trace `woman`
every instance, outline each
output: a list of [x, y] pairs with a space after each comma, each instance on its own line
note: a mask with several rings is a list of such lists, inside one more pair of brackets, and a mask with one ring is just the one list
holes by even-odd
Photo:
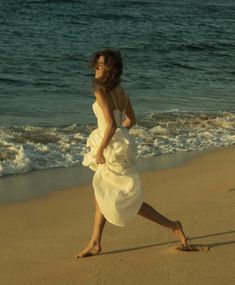
[[136, 122], [135, 115], [129, 98], [120, 84], [122, 69], [122, 61], [120, 52], [112, 49], [105, 49], [94, 54], [91, 61], [91, 67], [95, 68], [95, 78], [92, 85], [96, 99], [92, 106], [95, 114], [97, 118], [98, 128], [93, 131], [88, 138], [87, 145], [91, 150], [84, 156], [83, 165], [90, 167], [95, 173], [92, 184], [93, 184], [96, 210], [95, 213], [93, 233], [87, 246], [75, 256], [79, 258], [97, 254], [101, 251], [101, 239], [106, 220], [115, 225], [124, 227], [137, 216], [137, 214], [161, 225], [171, 230], [184, 247], [187, 245], [187, 240], [179, 221], [172, 221], [163, 216], [154, 209], [148, 204], [143, 201], [143, 190], [139, 176], [135, 166], [136, 149], [134, 140], [128, 131]]

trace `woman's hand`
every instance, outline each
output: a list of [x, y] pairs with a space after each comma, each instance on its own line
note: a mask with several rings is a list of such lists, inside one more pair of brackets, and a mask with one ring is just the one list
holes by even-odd
[[96, 163], [99, 164], [104, 164], [105, 162], [105, 158], [103, 154], [103, 150], [102, 149], [98, 149], [96, 155]]

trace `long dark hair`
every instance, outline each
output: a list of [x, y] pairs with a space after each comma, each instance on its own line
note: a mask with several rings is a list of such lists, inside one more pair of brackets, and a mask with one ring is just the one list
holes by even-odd
[[96, 78], [92, 80], [92, 88], [93, 92], [99, 90], [104, 93], [107, 93], [112, 90], [117, 86], [118, 86], [121, 80], [121, 77], [123, 66], [121, 55], [120, 51], [115, 49], [103, 49], [105, 50], [98, 51], [92, 55], [89, 66], [91, 69], [95, 68], [99, 57], [102, 56], [104, 57], [104, 62], [106, 69], [105, 75], [100, 78]]

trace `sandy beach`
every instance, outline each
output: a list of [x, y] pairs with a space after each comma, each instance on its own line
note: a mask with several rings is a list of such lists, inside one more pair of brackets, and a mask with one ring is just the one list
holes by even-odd
[[[178, 243], [174, 236], [166, 229], [154, 223], [139, 216], [125, 228], [117, 227], [106, 222], [102, 245], [102, 253], [96, 256], [79, 259], [73, 257], [88, 243], [93, 225], [94, 208], [93, 191], [91, 185], [75, 187], [51, 192], [36, 198], [15, 203], [5, 203], [0, 205], [1, 251], [0, 268], [1, 284], [7, 285], [24, 284], [62, 285], [131, 284], [148, 284], [173, 285], [177, 284], [228, 285], [234, 284], [235, 280], [234, 266], [235, 260], [235, 146], [230, 146], [200, 154], [183, 165], [172, 168], [152, 171], [141, 173], [141, 177], [145, 191], [145, 201], [164, 215], [173, 220], [179, 219], [191, 241], [201, 251], [181, 251], [177, 250]], [[33, 187], [41, 187], [37, 182]]]

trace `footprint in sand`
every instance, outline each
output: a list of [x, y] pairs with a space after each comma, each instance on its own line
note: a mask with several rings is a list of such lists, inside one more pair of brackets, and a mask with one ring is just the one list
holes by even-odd
[[194, 244], [189, 244], [185, 246], [179, 245], [175, 247], [168, 248], [163, 251], [166, 253], [175, 253], [179, 251], [184, 252], [206, 252], [210, 250], [210, 247], [206, 245]]
[[209, 246], [205, 245], [195, 244], [189, 244], [185, 246], [180, 245], [182, 246], [177, 246], [175, 249], [179, 251], [208, 251], [210, 250]]
[[235, 191], [235, 188], [232, 188], [228, 190], [228, 192]]

